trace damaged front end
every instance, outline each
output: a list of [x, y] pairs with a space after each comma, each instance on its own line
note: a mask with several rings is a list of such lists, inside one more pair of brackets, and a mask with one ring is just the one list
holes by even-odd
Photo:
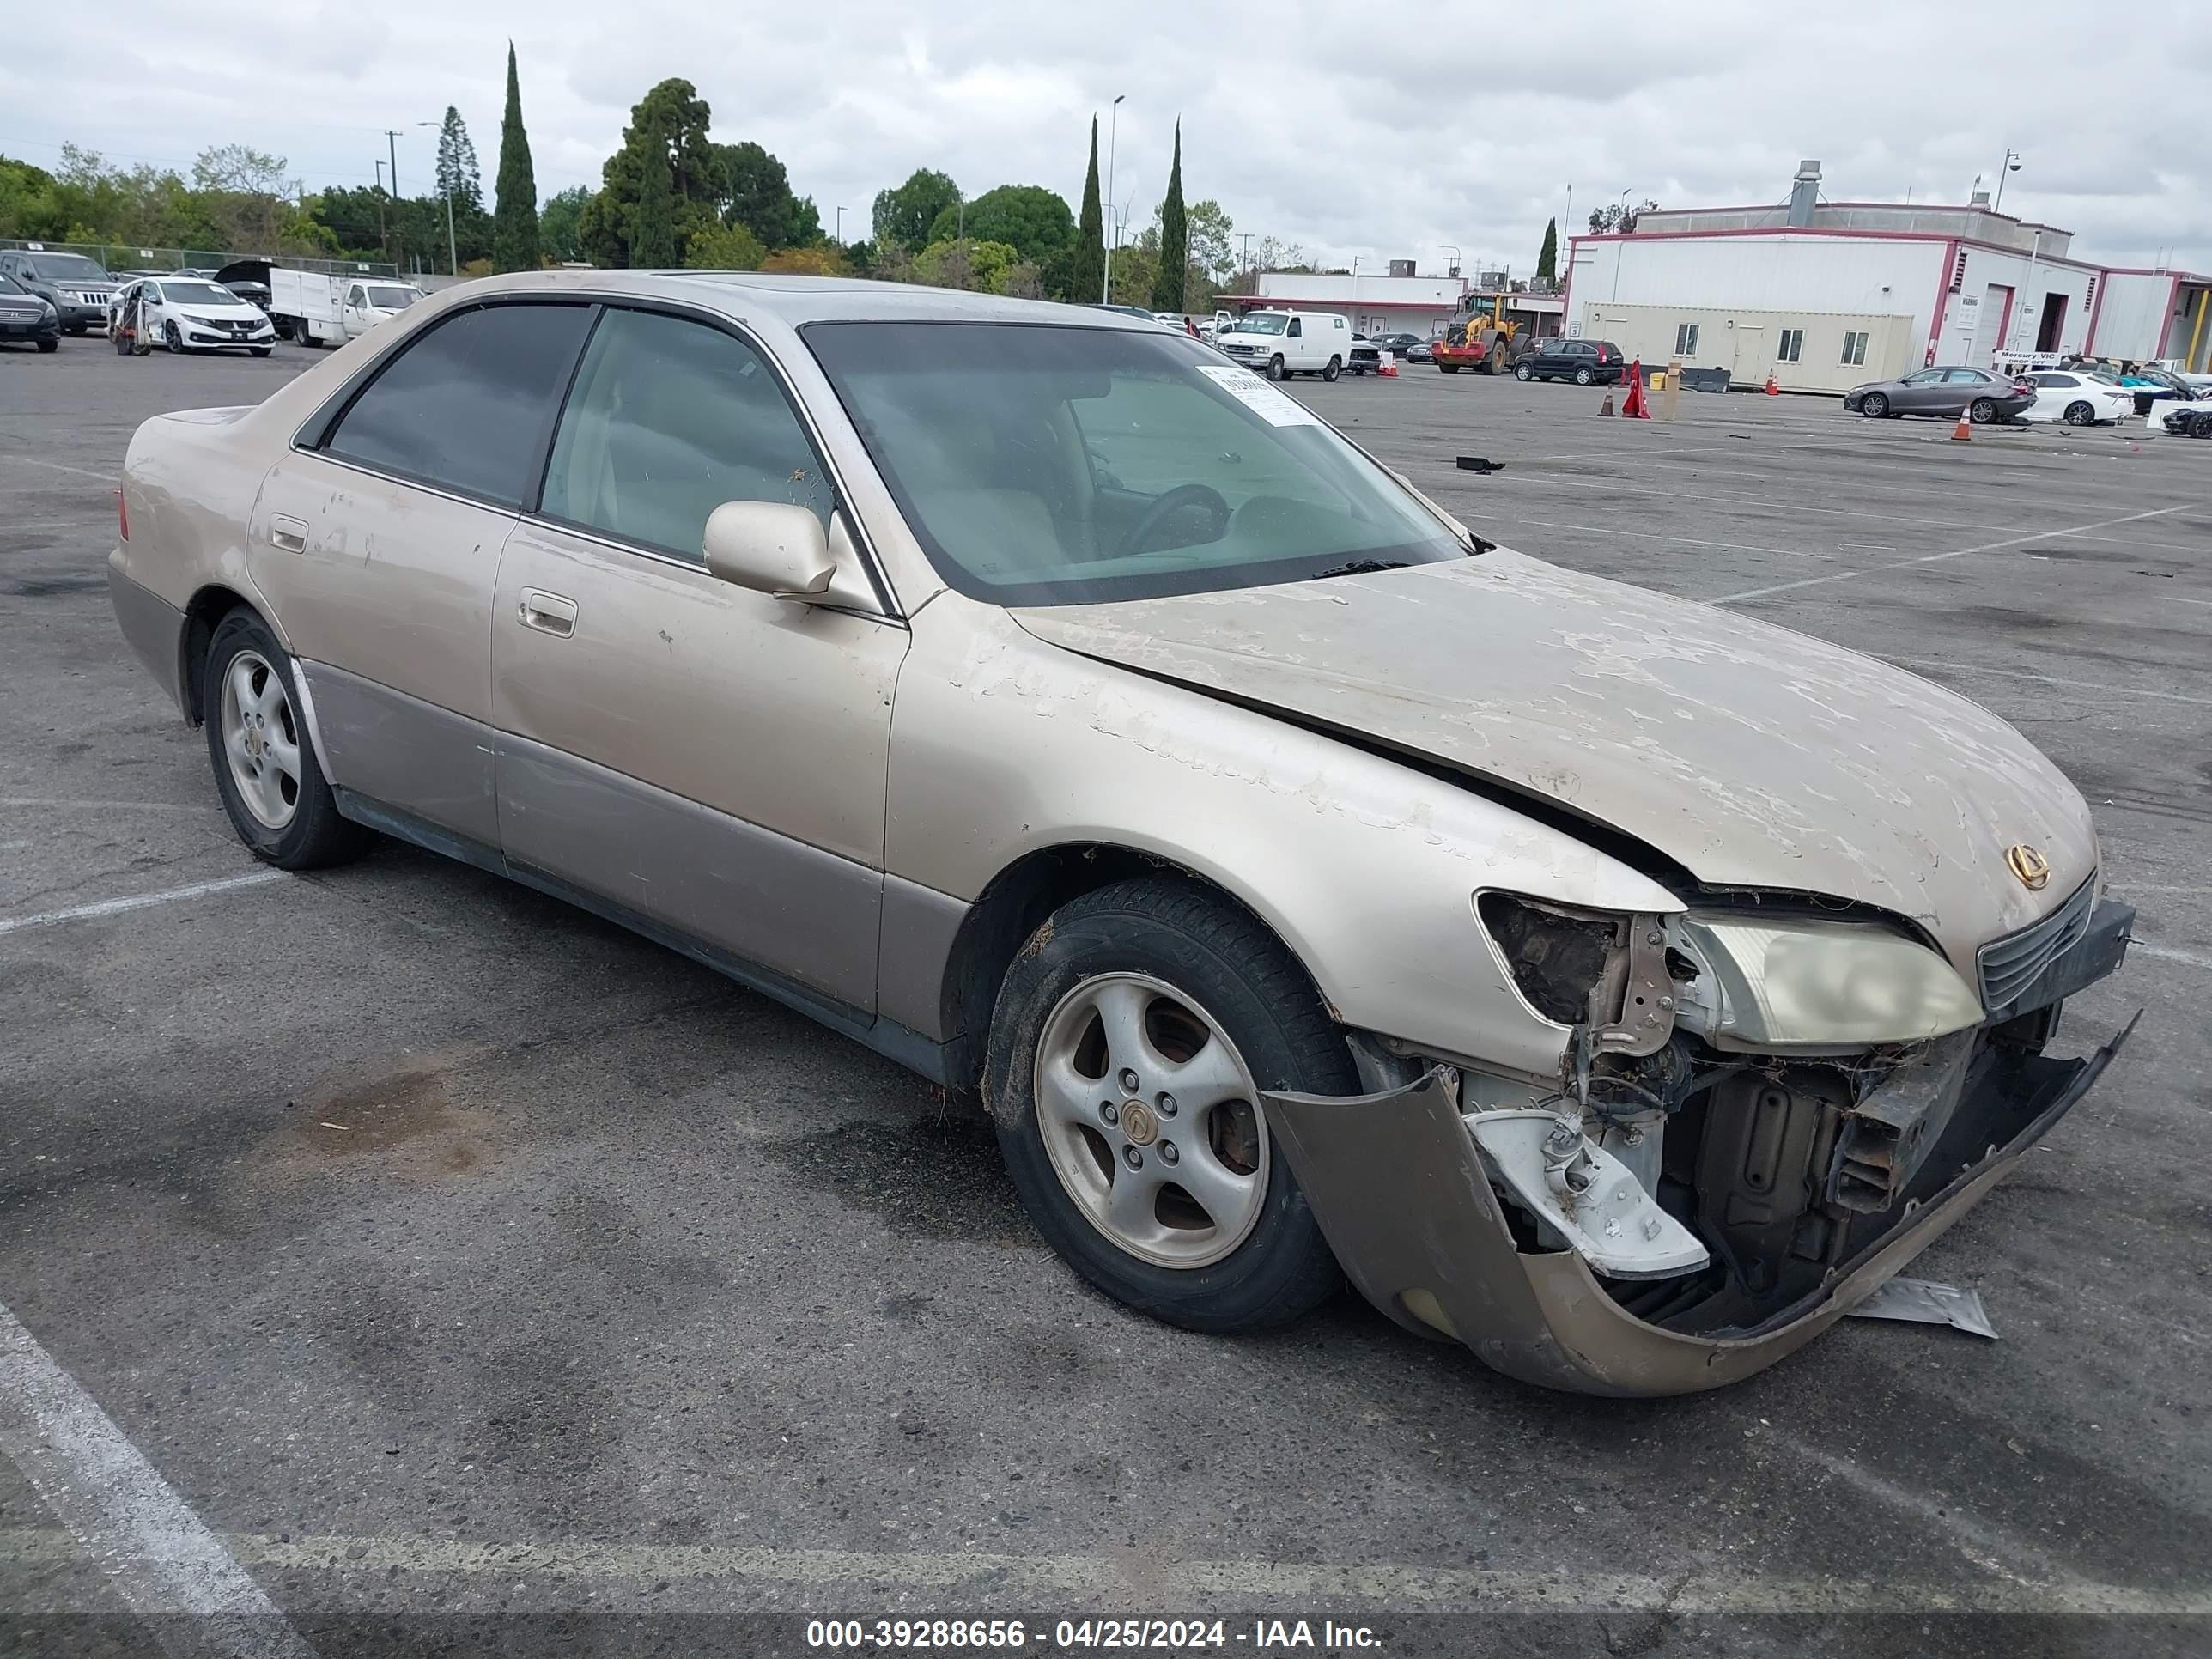
[[1522, 999], [1564, 1032], [1559, 1076], [1539, 1080], [1486, 1070], [1475, 1057], [1366, 1052], [1372, 1093], [1347, 1097], [1268, 1093], [1268, 1119], [1341, 1263], [1368, 1298], [1403, 1325], [1461, 1340], [1495, 1369], [1553, 1387], [1613, 1395], [1664, 1395], [1732, 1382], [1792, 1352], [1901, 1267], [1977, 1200], [2090, 1087], [2129, 1032], [2085, 1060], [2045, 1058], [2063, 1000], [2119, 965], [2133, 910], [2095, 896], [2092, 881], [2039, 927], [2043, 961], [2025, 975], [2009, 940], [1988, 947], [1979, 989], [1893, 923], [1779, 906], [1644, 916], [1601, 915], [1513, 895], [1485, 894], [1477, 908]]

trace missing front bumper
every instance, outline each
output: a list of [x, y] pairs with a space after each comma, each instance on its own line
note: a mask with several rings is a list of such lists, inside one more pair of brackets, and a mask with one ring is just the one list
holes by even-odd
[[1722, 1386], [1760, 1371], [1811, 1340], [1912, 1259], [1968, 1209], [2090, 1089], [2134, 1028], [2133, 1022], [2089, 1058], [2059, 1061], [2025, 1054], [1983, 1069], [1975, 1084], [1977, 1111], [2002, 1135], [1925, 1198], [1907, 1201], [1898, 1222], [1831, 1272], [1817, 1291], [1751, 1329], [1716, 1335], [1687, 1334], [1647, 1322], [1620, 1307], [1574, 1252], [1525, 1252], [1516, 1243], [1481, 1154], [1462, 1120], [1456, 1073], [1443, 1066], [1400, 1088], [1355, 1097], [1267, 1093], [1268, 1120], [1344, 1269], [1370, 1303], [1409, 1329], [1455, 1338], [1494, 1369], [1529, 1382], [1577, 1392], [1626, 1397], [1668, 1395]]

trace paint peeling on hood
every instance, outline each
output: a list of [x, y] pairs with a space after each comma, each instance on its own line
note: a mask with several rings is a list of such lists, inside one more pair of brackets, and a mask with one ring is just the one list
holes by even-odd
[[[2066, 778], [2008, 724], [1956, 694], [1876, 659], [1730, 611], [1574, 573], [1502, 549], [1479, 559], [1311, 582], [1125, 603], [1019, 610], [1012, 614], [1031, 635], [1085, 655], [1317, 721], [1532, 792], [1649, 843], [1710, 884], [1797, 890], [1859, 901], [1914, 918], [1966, 969], [1978, 945], [2052, 910], [2096, 867], [2096, 837], [2086, 804]], [[2030, 894], [2006, 870], [2004, 849], [2021, 841], [2039, 848], [2053, 867], [2047, 889]]]

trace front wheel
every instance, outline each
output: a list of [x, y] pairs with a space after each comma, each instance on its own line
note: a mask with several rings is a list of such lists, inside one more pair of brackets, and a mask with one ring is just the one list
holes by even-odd
[[273, 348], [270, 346], [257, 346], [250, 348], [251, 355], [257, 358], [267, 358], [271, 356]]
[[1096, 1287], [1134, 1308], [1188, 1328], [1225, 1333], [1280, 1323], [1303, 1315], [1338, 1290], [1342, 1276], [1266, 1120], [1262, 1089], [1348, 1094], [1358, 1086], [1346, 1046], [1297, 961], [1249, 915], [1191, 884], [1145, 879], [1119, 883], [1072, 901], [1053, 915], [1018, 954], [998, 996], [990, 1029], [984, 1088], [1011, 1176], [1029, 1213], [1057, 1253]]
[[1880, 393], [1869, 393], [1862, 401], [1861, 412], [1864, 417], [1871, 419], [1885, 418], [1889, 411], [1889, 403], [1886, 397]]
[[1325, 382], [1334, 382], [1338, 379], [1341, 372], [1341, 361], [1337, 357], [1332, 356], [1322, 372], [1322, 376]]
[[1438, 365], [1442, 373], [1448, 374], [1455, 374], [1459, 372], [1460, 365], [1454, 363], [1443, 363]]
[[1996, 406], [1993, 399], [1979, 398], [1973, 401], [1968, 410], [1969, 419], [1974, 424], [1985, 425], [1993, 423], [1997, 417]]
[[1283, 357], [1278, 354], [1271, 358], [1267, 367], [1267, 376], [1270, 380], [1281, 381], [1288, 377]]
[[231, 611], [215, 629], [204, 671], [201, 706], [210, 756], [222, 802], [239, 836], [257, 858], [294, 871], [331, 865], [357, 856], [368, 843], [369, 833], [340, 816], [298, 709], [292, 660], [260, 617], [242, 607]]
[[51, 339], [41, 338], [36, 342], [37, 349], [40, 354], [52, 354], [58, 351], [59, 339], [58, 337]]
[[1514, 372], [1516, 380], [1524, 383], [1533, 380], [1534, 374], [1533, 368], [1526, 362], [1516, 368]]
[[2203, 440], [2212, 440], [2212, 413], [2197, 413], [2193, 416], [2189, 425], [2189, 433], [2192, 438]]
[[173, 355], [181, 355], [185, 349], [184, 343], [177, 325], [173, 322], [165, 325], [164, 334], [166, 349]]

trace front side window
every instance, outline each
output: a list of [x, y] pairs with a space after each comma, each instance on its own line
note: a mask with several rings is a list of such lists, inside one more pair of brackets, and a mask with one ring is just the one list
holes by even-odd
[[1287, 335], [1291, 337], [1303, 337], [1302, 319], [1294, 318], [1289, 323]]
[[322, 447], [333, 455], [507, 507], [520, 507], [529, 496], [541, 444], [592, 314], [589, 306], [530, 303], [471, 308], [439, 321], [411, 340], [344, 412]]
[[1076, 327], [956, 323], [811, 325], [802, 331], [939, 574], [960, 592], [1006, 605], [1073, 604], [1236, 588], [1314, 578], [1343, 568], [1436, 562], [1466, 555], [1447, 526], [1291, 397], [1187, 338]]
[[1795, 362], [1801, 361], [1803, 336], [1803, 329], [1783, 329], [1780, 333], [1778, 351], [1778, 361]]
[[591, 340], [553, 446], [540, 507], [544, 515], [696, 562], [701, 560], [704, 526], [715, 507], [732, 500], [805, 506], [826, 524], [834, 496], [826, 472], [770, 369], [750, 346], [712, 326], [659, 313], [608, 310]]
[[1954, 369], [1948, 371], [1945, 378], [1948, 383], [1978, 386], [1988, 384], [1988, 377], [1973, 369]]
[[389, 310], [402, 310], [423, 296], [413, 287], [400, 285], [369, 285], [366, 290], [356, 289], [356, 303], [361, 303], [363, 299], [372, 307]]
[[1901, 384], [1914, 386], [1924, 386], [1941, 383], [1944, 378], [1944, 372], [1940, 370], [1923, 370], [1905, 377]]
[[363, 307], [366, 303], [365, 293], [362, 287], [356, 285], [349, 289], [346, 303], [349, 306], [357, 308]]
[[1863, 366], [1869, 336], [1866, 331], [1846, 331], [1844, 337], [1843, 349], [1840, 361], [1843, 364], [1851, 366]]

